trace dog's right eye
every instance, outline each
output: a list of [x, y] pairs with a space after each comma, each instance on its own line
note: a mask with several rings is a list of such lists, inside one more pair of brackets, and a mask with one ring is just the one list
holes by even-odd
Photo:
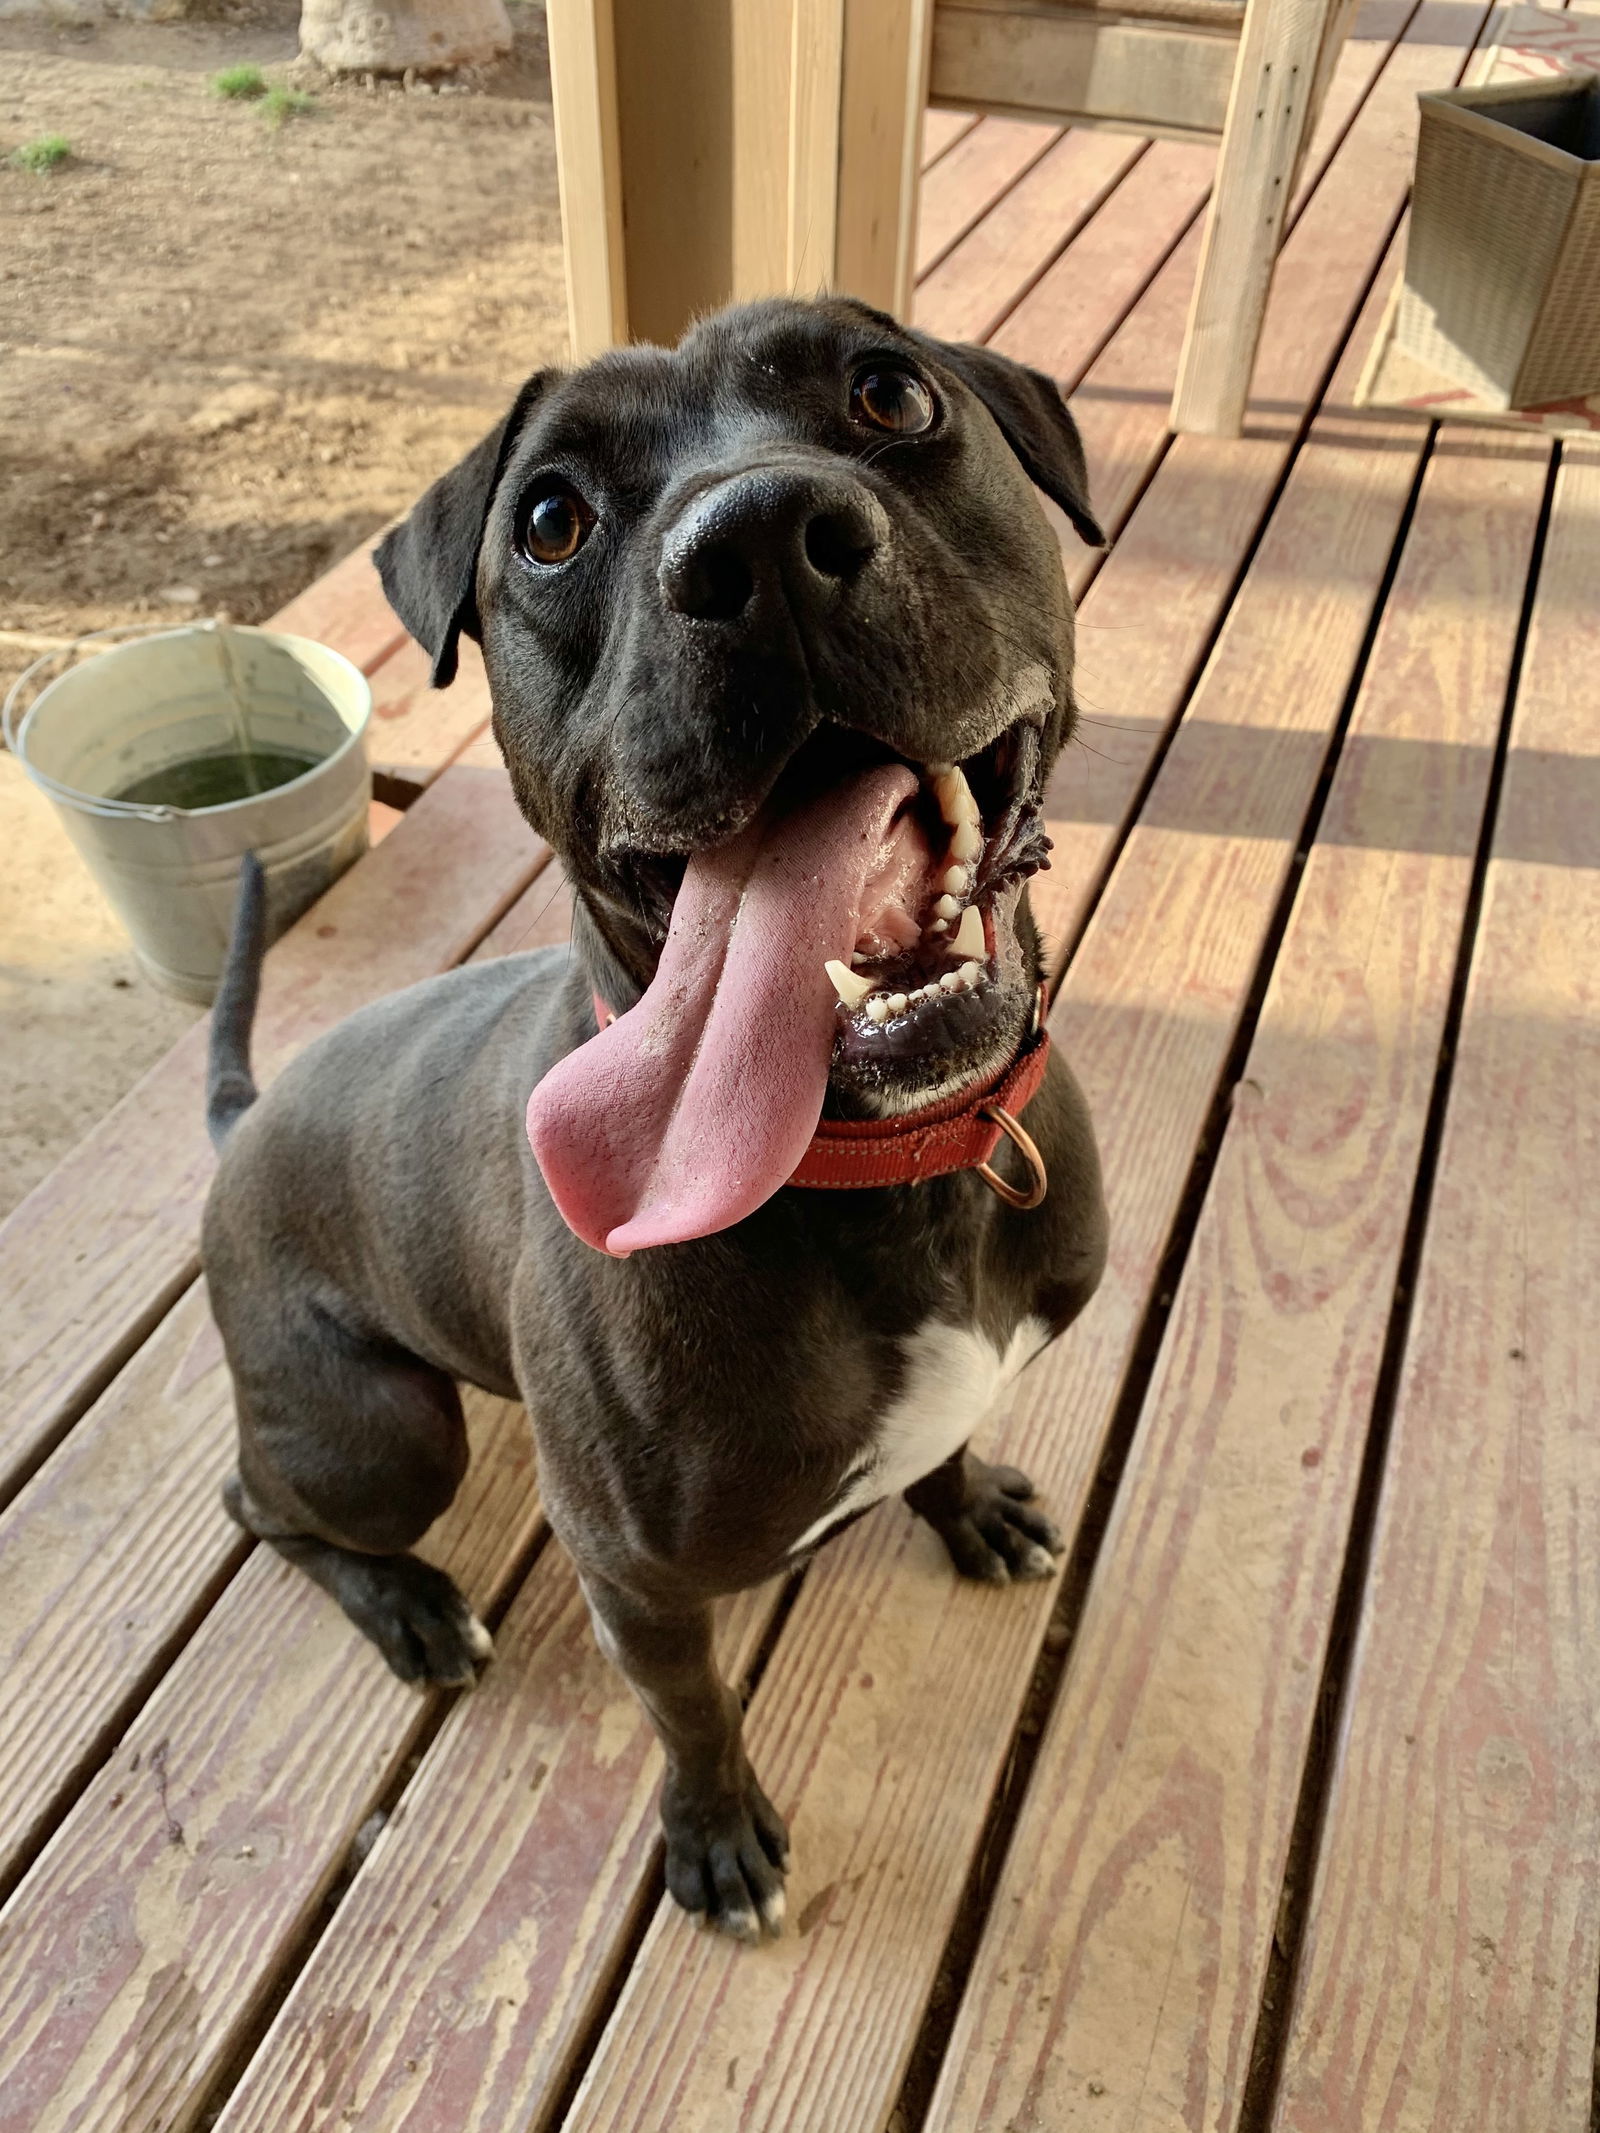
[[595, 522], [595, 514], [578, 493], [561, 484], [538, 493], [525, 504], [520, 515], [518, 540], [522, 553], [531, 561], [547, 568], [569, 561], [584, 543]]

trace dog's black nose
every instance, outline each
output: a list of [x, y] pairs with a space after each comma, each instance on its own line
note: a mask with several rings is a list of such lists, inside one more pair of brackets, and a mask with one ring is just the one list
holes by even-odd
[[887, 517], [870, 491], [842, 472], [761, 468], [733, 476], [693, 499], [667, 536], [659, 568], [659, 582], [669, 607], [696, 620], [732, 622], [753, 614], [773, 600], [786, 601], [801, 615], [855, 582], [874, 558], [887, 532]]

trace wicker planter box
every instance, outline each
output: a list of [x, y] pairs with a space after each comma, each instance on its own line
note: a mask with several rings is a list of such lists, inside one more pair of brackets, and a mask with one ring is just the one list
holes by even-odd
[[1396, 340], [1420, 359], [1513, 409], [1600, 390], [1600, 76], [1588, 72], [1422, 95], [1416, 182]]

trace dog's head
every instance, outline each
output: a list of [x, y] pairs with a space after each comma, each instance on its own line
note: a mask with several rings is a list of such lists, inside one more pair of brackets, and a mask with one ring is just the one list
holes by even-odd
[[1052, 382], [987, 350], [940, 343], [848, 299], [752, 303], [701, 322], [673, 349], [620, 349], [574, 373], [530, 379], [501, 427], [430, 491], [377, 557], [390, 600], [448, 683], [462, 629], [482, 641], [501, 744], [521, 807], [563, 859], [577, 895], [589, 974], [622, 1019], [558, 1065], [535, 1093], [529, 1128], [557, 1200], [579, 1234], [615, 1252], [706, 1233], [739, 1219], [786, 1181], [825, 1106], [846, 1115], [892, 1114], [996, 1078], [1024, 1038], [1035, 1006], [1039, 951], [1022, 884], [1046, 859], [1039, 798], [1072, 720], [1073, 621], [1058, 548], [1034, 484], [1096, 542], [1078, 433]]

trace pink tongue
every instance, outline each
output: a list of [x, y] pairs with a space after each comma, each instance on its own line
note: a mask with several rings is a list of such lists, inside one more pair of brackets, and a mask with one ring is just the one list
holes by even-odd
[[614, 1255], [711, 1234], [740, 1221], [787, 1182], [820, 1116], [836, 1029], [836, 996], [822, 965], [832, 957], [848, 962], [867, 908], [897, 905], [926, 870], [928, 851], [912, 820], [893, 821], [917, 780], [904, 766], [887, 765], [865, 773], [772, 826], [759, 821], [728, 846], [689, 860], [655, 979], [637, 1006], [546, 1073], [532, 1094], [527, 1113], [528, 1136], [558, 1209], [579, 1238]]

